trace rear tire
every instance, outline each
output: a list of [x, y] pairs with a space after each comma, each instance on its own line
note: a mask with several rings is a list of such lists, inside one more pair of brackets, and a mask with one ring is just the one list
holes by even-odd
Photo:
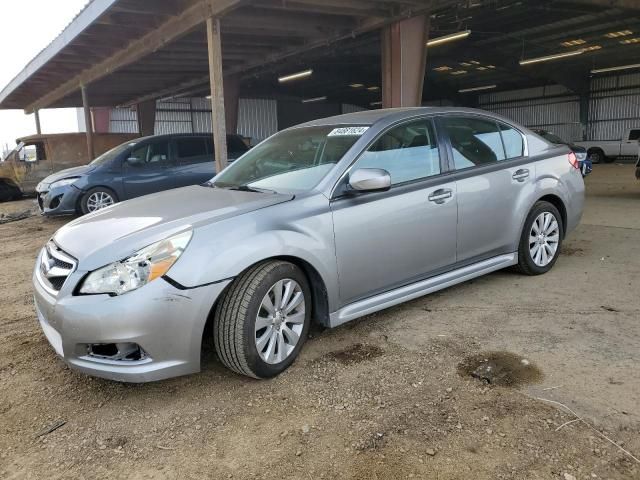
[[594, 164], [605, 163], [610, 163], [614, 160], [606, 157], [602, 149], [598, 148], [593, 148], [588, 150], [588, 157]]
[[307, 337], [311, 318], [311, 300], [310, 289], [305, 274], [296, 266], [288, 262], [280, 261], [267, 261], [254, 266], [238, 277], [226, 290], [216, 308], [214, 316], [213, 331], [216, 352], [223, 364], [234, 372], [251, 377], [261, 379], [274, 377], [288, 368], [295, 360]]
[[519, 244], [517, 270], [526, 275], [539, 275], [548, 272], [556, 262], [561, 249], [563, 230], [562, 218], [557, 208], [551, 203], [544, 201], [539, 201], [531, 209], [525, 221]]

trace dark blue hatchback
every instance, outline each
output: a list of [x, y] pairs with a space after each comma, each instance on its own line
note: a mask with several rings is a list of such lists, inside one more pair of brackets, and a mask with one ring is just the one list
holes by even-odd
[[[123, 144], [103, 154], [87, 165], [63, 170], [45, 178], [36, 188], [38, 203], [43, 214], [48, 215], [60, 215], [92, 212], [124, 200], [169, 189], [204, 183], [215, 175], [214, 149], [212, 136], [208, 134], [174, 134], [140, 138]], [[234, 160], [246, 152], [248, 148], [240, 136], [234, 135], [227, 135], [227, 145], [229, 160]]]

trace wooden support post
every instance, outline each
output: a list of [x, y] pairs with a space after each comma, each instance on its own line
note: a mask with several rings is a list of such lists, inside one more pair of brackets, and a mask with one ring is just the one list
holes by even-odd
[[216, 168], [217, 173], [221, 172], [227, 165], [227, 155], [225, 113], [223, 79], [220, 22], [218, 18], [209, 17], [206, 22], [207, 30], [209, 70], [212, 111], [212, 122]]
[[40, 121], [39, 110], [34, 110], [36, 128], [36, 132], [39, 136], [42, 132], [41, 131], [41, 125]]
[[137, 104], [136, 108], [137, 112], [138, 132], [141, 137], [154, 135], [155, 131], [156, 107], [156, 100], [152, 99]]
[[86, 129], [87, 145], [87, 149], [89, 158], [88, 161], [92, 161], [95, 157], [94, 153], [93, 134], [93, 123], [89, 103], [87, 91], [85, 85], [81, 85], [81, 91], [83, 104], [85, 123]]
[[421, 106], [426, 63], [426, 43], [429, 33], [429, 15], [425, 14], [390, 24], [383, 29], [382, 42], [382, 99], [384, 108]]
[[240, 74], [235, 74], [233, 75], [224, 77], [224, 85], [226, 132], [236, 134], [237, 130], [239, 106], [240, 82]]

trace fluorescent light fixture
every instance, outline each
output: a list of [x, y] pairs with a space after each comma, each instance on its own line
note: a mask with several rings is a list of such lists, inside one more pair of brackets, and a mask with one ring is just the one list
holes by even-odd
[[584, 52], [595, 51], [599, 50], [603, 48], [601, 45], [591, 45], [593, 46], [588, 46], [583, 48], [583, 50]]
[[596, 69], [592, 69], [591, 72], [593, 74], [611, 72], [615, 71], [631, 69], [640, 68], [640, 63], [636, 64], [632, 64], [620, 66], [604, 68]]
[[370, 106], [380, 106], [382, 105], [382, 101], [375, 101], [370, 103]]
[[567, 47], [571, 47], [581, 45], [586, 43], [587, 42], [583, 39], [579, 38], [580, 39], [569, 40], [562, 42], [561, 45]]
[[353, 83], [349, 85], [352, 88], [356, 89], [364, 87], [364, 84], [360, 83]]
[[566, 52], [556, 54], [533, 58], [520, 60], [519, 63], [521, 65], [525, 65], [544, 62], [549, 61], [560, 59], [577, 55], [584, 53], [584, 49], [579, 49], [581, 50], [577, 50]]
[[319, 96], [321, 97], [317, 97], [305, 99], [302, 100], [302, 103], [310, 103], [319, 102], [327, 100], [327, 96]]
[[381, 88], [378, 86], [371, 86], [366, 89], [369, 91], [377, 91]]
[[626, 45], [631, 44], [640, 43], [640, 37], [636, 37], [632, 38], [619, 41], [620, 44]]
[[610, 38], [616, 38], [630, 35], [634, 32], [630, 30], [621, 30], [623, 31], [610, 32], [604, 35], [605, 37]]
[[455, 76], [456, 75], [462, 75], [467, 73], [467, 71], [465, 70], [458, 70], [450, 72], [450, 74]]
[[440, 66], [433, 69], [434, 71], [441, 72], [452, 70], [452, 68], [448, 66], [444, 65], [442, 66]]
[[453, 41], [465, 38], [469, 36], [472, 30], [465, 30], [462, 31], [428, 40], [426, 44], [428, 48], [429, 47], [434, 46]]
[[306, 70], [287, 75], [279, 77], [278, 80], [281, 83], [297, 80], [308, 77], [312, 75], [313, 71], [312, 69], [308, 69]]
[[458, 90], [459, 93], [463, 93], [479, 91], [493, 89], [497, 87], [498, 86], [494, 84], [492, 85], [481, 86], [468, 88]]

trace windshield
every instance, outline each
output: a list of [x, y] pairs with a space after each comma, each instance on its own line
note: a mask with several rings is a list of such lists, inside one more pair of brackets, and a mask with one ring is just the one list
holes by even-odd
[[127, 142], [116, 147], [104, 153], [93, 160], [89, 165], [100, 165], [108, 162], [113, 159], [117, 157], [128, 149], [136, 145], [136, 142]]
[[212, 181], [216, 187], [295, 192], [308, 191], [320, 182], [324, 176], [328, 174], [342, 157], [368, 128], [364, 126], [322, 126], [297, 128], [278, 133], [248, 152]]

